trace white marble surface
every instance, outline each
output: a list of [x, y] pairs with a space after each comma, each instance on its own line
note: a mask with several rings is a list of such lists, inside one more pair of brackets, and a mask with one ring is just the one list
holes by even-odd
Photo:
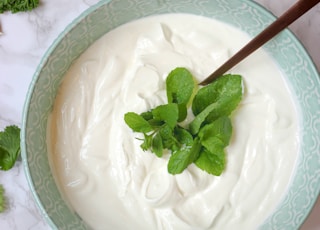
[[[34, 72], [43, 54], [57, 36], [65, 27], [69, 23], [82, 12], [91, 5], [95, 4], [99, 0], [57, 0], [53, 1], [45, 0], [40, 0], [41, 6], [31, 12], [14, 14], [8, 13], [0, 14], [0, 29], [3, 33], [0, 37], [0, 131], [7, 125], [12, 124], [21, 125], [22, 110], [27, 90], [32, 78]], [[7, 172], [0, 171], [0, 184], [4, 185], [8, 203], [8, 207], [5, 212], [0, 214], [0, 229], [9, 230], [24, 230], [49, 229], [36, 206], [26, 180], [21, 162], [18, 162], [14, 168]], [[297, 21], [290, 27], [301, 41], [308, 51], [313, 59], [319, 71], [320, 69], [320, 5], [313, 9]], [[292, 0], [256, 0], [261, 4], [278, 16], [286, 9], [296, 1]], [[302, 227], [301, 230], [320, 230], [320, 200], [319, 198], [312, 212]]]

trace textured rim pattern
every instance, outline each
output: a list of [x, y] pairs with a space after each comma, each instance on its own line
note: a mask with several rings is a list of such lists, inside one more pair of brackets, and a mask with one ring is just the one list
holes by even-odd
[[[36, 201], [43, 215], [53, 229], [87, 229], [85, 224], [76, 213], [70, 211], [63, 200], [55, 184], [54, 179], [51, 174], [47, 156], [46, 137], [47, 120], [55, 99], [55, 95], [65, 73], [71, 64], [87, 47], [104, 34], [115, 27], [132, 20], [154, 14], [169, 13], [188, 13], [201, 15], [217, 19], [232, 25], [253, 36], [272, 22], [275, 18], [263, 8], [250, 0], [210, 0], [117, 0], [109, 1], [105, 0], [100, 2], [86, 11], [66, 28], [46, 53], [36, 71], [30, 86], [25, 104], [23, 116], [21, 138], [22, 157], [28, 181]], [[262, 224], [261, 229], [298, 229], [310, 211], [318, 196], [320, 189], [320, 86], [319, 75], [308, 54], [291, 32], [286, 30], [265, 46], [266, 51], [276, 60], [279, 67], [283, 72], [300, 108], [301, 115], [302, 145], [295, 176], [287, 193], [275, 212]]]

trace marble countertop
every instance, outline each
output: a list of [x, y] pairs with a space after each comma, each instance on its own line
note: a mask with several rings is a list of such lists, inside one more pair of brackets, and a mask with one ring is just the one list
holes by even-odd
[[[31, 12], [14, 14], [8, 13], [0, 14], [0, 31], [2, 31], [2, 35], [0, 35], [0, 130], [3, 130], [5, 126], [12, 124], [21, 125], [22, 111], [26, 94], [34, 72], [42, 57], [46, 50], [62, 30], [75, 18], [86, 9], [92, 5], [98, 2], [98, 0], [57, 0], [53, 1], [45, 0], [40, 0], [41, 6]], [[25, 230], [50, 229], [42, 217], [34, 201], [30, 190], [28, 186], [23, 167], [21, 162], [17, 162], [14, 168], [7, 172], [0, 171], [0, 182], [5, 188], [8, 207], [4, 213], [0, 213], [0, 229]], [[320, 71], [320, 5], [318, 5], [289, 27], [300, 40], [307, 50], [313, 59], [316, 66]], [[292, 0], [255, 0], [259, 3], [264, 6], [275, 15], [278, 16], [291, 5], [296, 1]], [[306, 221], [300, 230], [320, 230], [320, 198]]]

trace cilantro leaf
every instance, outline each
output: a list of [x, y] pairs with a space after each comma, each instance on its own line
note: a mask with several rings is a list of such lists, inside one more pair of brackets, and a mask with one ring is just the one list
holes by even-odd
[[133, 112], [129, 112], [124, 115], [124, 119], [127, 125], [135, 132], [140, 132], [145, 133], [149, 132], [153, 130], [151, 126], [142, 116], [137, 114]]
[[7, 170], [11, 169], [14, 165], [20, 153], [20, 128], [14, 125], [10, 126], [7, 126], [3, 132], [0, 132], [0, 169], [3, 170]]

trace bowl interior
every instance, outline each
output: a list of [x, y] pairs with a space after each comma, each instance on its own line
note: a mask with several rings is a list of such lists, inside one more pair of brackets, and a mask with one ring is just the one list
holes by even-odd
[[[188, 13], [206, 16], [231, 24], [252, 36], [257, 34], [274, 20], [274, 16], [258, 5], [249, 0], [240, 1], [236, 0], [216, 0], [212, 1], [202, 0], [193, 1], [173, 0], [143, 0], [139, 1], [131, 0], [105, 0], [90, 8], [66, 28], [46, 53], [36, 71], [26, 99], [23, 118], [21, 144], [23, 161], [28, 181], [36, 201], [41, 211], [53, 229], [86, 229], [86, 226], [78, 215], [69, 209], [58, 190], [48, 162], [46, 137], [48, 116], [51, 112], [57, 91], [65, 73], [73, 61], [93, 42], [112, 29], [126, 22], [153, 14], [170, 13]], [[286, 30], [280, 34], [266, 45], [265, 49], [274, 59], [284, 74], [300, 110], [301, 116], [301, 150], [296, 168], [296, 173], [286, 195], [276, 210], [262, 225], [260, 229], [294, 229], [301, 225], [312, 207], [319, 193], [320, 187], [320, 130], [319, 125], [320, 103], [320, 85], [318, 73], [307, 53], [290, 31]]]

